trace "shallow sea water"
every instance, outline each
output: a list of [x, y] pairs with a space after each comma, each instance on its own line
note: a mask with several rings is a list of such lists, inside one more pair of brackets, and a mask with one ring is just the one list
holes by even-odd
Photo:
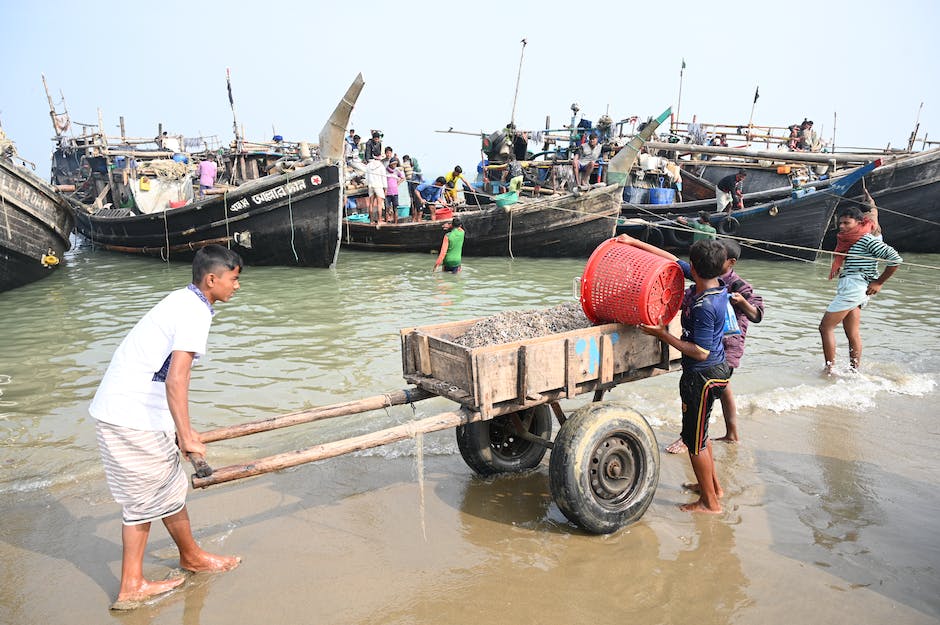
[[[588, 623], [626, 619], [645, 623], [940, 622], [940, 540], [933, 528], [940, 513], [936, 474], [940, 464], [937, 412], [940, 346], [935, 315], [940, 299], [936, 270], [904, 267], [863, 312], [864, 359], [861, 372], [824, 380], [817, 324], [835, 289], [823, 264], [742, 261], [737, 269], [767, 300], [766, 319], [751, 329], [745, 361], [734, 377], [742, 445], [716, 444], [716, 462], [726, 493], [724, 514], [713, 517], [689, 516], [676, 506], [694, 498], [680, 486], [692, 478], [687, 458], [662, 454], [660, 487], [642, 521], [612, 536], [588, 536], [567, 522], [549, 496], [547, 462], [531, 474], [485, 480], [473, 476], [461, 459], [450, 431], [363, 452], [190, 494], [190, 510], [197, 537], [209, 549], [241, 554], [246, 562], [230, 575], [192, 577], [183, 588], [129, 615], [109, 614], [120, 569], [120, 515], [105, 486], [87, 406], [115, 347], [139, 317], [166, 293], [188, 282], [189, 267], [77, 248], [58, 272], [43, 281], [0, 295], [0, 562], [0, 623], [144, 623]], [[511, 309], [543, 308], [571, 301], [571, 279], [582, 272], [584, 261], [565, 259], [468, 259], [460, 276], [431, 273], [433, 256], [343, 252], [336, 270], [247, 267], [239, 294], [217, 309], [207, 356], [194, 370], [191, 397], [196, 427], [207, 429], [402, 388], [399, 328], [480, 317]], [[210, 462], [222, 466], [355, 435], [452, 409], [450, 401], [432, 400], [210, 445]], [[663, 446], [675, 438], [679, 423], [676, 374], [620, 386], [609, 395], [645, 414]], [[155, 526], [146, 557], [145, 573], [160, 578], [179, 564], [164, 529]], [[940, 266], [940, 256], [907, 256], [907, 261]], [[720, 410], [716, 408], [711, 433], [723, 434]], [[844, 337], [839, 336], [839, 358], [847, 358]]]

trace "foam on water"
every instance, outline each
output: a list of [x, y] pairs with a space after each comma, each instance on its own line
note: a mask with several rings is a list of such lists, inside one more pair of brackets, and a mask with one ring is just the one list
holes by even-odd
[[921, 397], [933, 391], [937, 385], [936, 375], [928, 373], [914, 373], [902, 370], [897, 366], [879, 364], [868, 370], [859, 372], [836, 369], [833, 376], [787, 388], [779, 388], [740, 398], [739, 402], [744, 410], [762, 409], [777, 413], [781, 413], [804, 408], [833, 406], [857, 412], [873, 408], [878, 395], [885, 393], [915, 397]]

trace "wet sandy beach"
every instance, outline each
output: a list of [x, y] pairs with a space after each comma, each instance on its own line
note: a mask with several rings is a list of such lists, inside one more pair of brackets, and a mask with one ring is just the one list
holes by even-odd
[[[935, 449], [928, 440], [912, 444], [906, 458], [879, 446], [876, 432], [841, 418], [835, 410], [816, 425], [793, 423], [795, 418], [744, 420], [748, 440], [740, 446], [716, 445], [716, 457], [726, 493], [724, 513], [715, 517], [684, 514], [675, 505], [693, 499], [680, 485], [692, 477], [686, 457], [663, 454], [661, 480], [654, 502], [640, 523], [609, 537], [588, 536], [567, 523], [549, 497], [546, 465], [528, 475], [487, 480], [473, 477], [456, 454], [439, 452], [451, 446], [451, 431], [426, 437], [422, 490], [411, 443], [401, 443], [390, 453], [372, 453], [337, 459], [193, 493], [189, 504], [197, 536], [208, 549], [244, 556], [242, 567], [225, 575], [193, 575], [183, 587], [131, 613], [109, 613], [107, 607], [117, 590], [120, 556], [118, 512], [102, 487], [86, 498], [30, 497], [5, 514], [1, 557], [5, 562], [4, 609], [11, 623], [381, 623], [586, 623], [627, 619], [645, 623], [727, 622], [940, 623], [937, 537], [931, 528], [940, 510], [934, 489]], [[144, 571], [161, 578], [177, 566], [176, 551], [162, 527], [155, 527]], [[670, 428], [656, 430], [661, 445], [670, 440]], [[904, 400], [891, 402], [902, 413]]]

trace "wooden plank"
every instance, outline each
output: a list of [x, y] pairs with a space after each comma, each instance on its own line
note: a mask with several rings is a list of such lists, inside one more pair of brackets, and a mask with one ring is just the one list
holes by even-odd
[[430, 355], [430, 351], [428, 337], [423, 334], [416, 335], [416, 340], [418, 356], [418, 368], [419, 372], [425, 375], [432, 375], [432, 367]]
[[599, 346], [599, 354], [598, 379], [601, 384], [605, 384], [609, 383], [613, 380], [614, 370], [614, 352], [611, 334], [605, 334], [600, 337]]
[[520, 403], [524, 403], [528, 394], [527, 381], [526, 354], [526, 346], [522, 345], [517, 350], [516, 382], [517, 384], [517, 398]]
[[575, 380], [576, 378], [577, 357], [575, 351], [575, 341], [569, 338], [565, 338], [565, 396], [570, 399], [577, 395], [576, 384]]

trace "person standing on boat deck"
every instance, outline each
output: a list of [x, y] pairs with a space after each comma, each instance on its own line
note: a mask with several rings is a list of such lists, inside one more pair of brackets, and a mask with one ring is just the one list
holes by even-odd
[[151, 582], [143, 577], [143, 559], [152, 521], [161, 519], [179, 550], [181, 568], [191, 571], [223, 572], [237, 567], [239, 557], [215, 555], [202, 550], [194, 540], [185, 501], [189, 483], [181, 465], [180, 453], [205, 455], [206, 448], [191, 425], [188, 396], [193, 361], [204, 355], [216, 302], [228, 302], [238, 289], [242, 260], [238, 254], [220, 245], [209, 245], [197, 251], [192, 264], [193, 283], [166, 296], [135, 325], [117, 348], [88, 409], [96, 424], [97, 439], [110, 492], [123, 509], [121, 582], [115, 609], [136, 607], [132, 604], [179, 587], [184, 577]]
[[439, 266], [442, 266], [442, 271], [456, 274], [461, 270], [462, 256], [462, 249], [465, 236], [465, 231], [462, 227], [462, 223], [459, 217], [455, 217], [450, 221], [444, 223], [445, 234], [443, 238], [440, 252], [432, 272], [436, 271]]
[[218, 169], [213, 156], [209, 155], [208, 157], [200, 162], [198, 166], [198, 170], [200, 185], [199, 197], [204, 197], [207, 189], [213, 188], [217, 177]]
[[[764, 305], [762, 297], [754, 292], [750, 284], [735, 273], [734, 268], [740, 256], [741, 248], [737, 242], [723, 237], [719, 241], [725, 248], [727, 257], [719, 280], [728, 289], [729, 297], [740, 332], [736, 334], [726, 333], [722, 340], [726, 361], [732, 373], [738, 368], [744, 353], [747, 330], [750, 322], [761, 323], [764, 313]], [[726, 426], [725, 435], [714, 440], [736, 443], [740, 440], [737, 429], [737, 415], [735, 399], [729, 382], [720, 398], [723, 419]], [[687, 452], [686, 446], [681, 437], [665, 448], [668, 453], [676, 454]], [[679, 263], [687, 279], [691, 279], [690, 266], [680, 259]]]
[[384, 153], [382, 158], [383, 164], [387, 167], [389, 163], [395, 156], [393, 148], [387, 145], [384, 149]]
[[[452, 171], [445, 174], [445, 196], [450, 203], [456, 202], [458, 192], [461, 191], [460, 187], [461, 183], [466, 187], [466, 191], [473, 192], [473, 187], [466, 178], [460, 165], [455, 165]], [[448, 188], [448, 183], [451, 186]]]
[[[684, 292], [681, 309], [682, 338], [672, 336], [662, 319], [657, 325], [639, 325], [642, 331], [665, 342], [682, 353], [682, 375], [678, 384], [682, 406], [682, 439], [686, 445], [697, 482], [685, 486], [700, 495], [698, 501], [680, 506], [682, 510], [692, 512], [720, 513], [723, 492], [716, 474], [711, 440], [708, 436], [708, 423], [714, 399], [720, 397], [728, 383], [731, 373], [726, 361], [723, 343], [728, 296], [726, 288], [719, 281], [726, 259], [725, 247], [717, 240], [702, 240], [692, 244], [690, 251], [690, 272], [695, 283]], [[626, 235], [619, 235], [619, 240], [671, 260], [678, 260], [672, 254]]]
[[362, 170], [362, 164], [360, 146], [361, 137], [358, 135], [354, 135], [351, 141], [347, 141], [344, 146], [344, 157], [346, 164], [354, 169], [358, 170]]
[[370, 222], [375, 223], [384, 222], [383, 215], [385, 207], [385, 202], [387, 186], [387, 171], [381, 160], [381, 154], [376, 152], [368, 163], [367, 162], [365, 176], [368, 189], [368, 202], [370, 217]]
[[365, 147], [364, 160], [367, 164], [375, 156], [381, 159], [383, 154], [382, 141], [383, 134], [378, 130], [373, 130], [371, 134], [371, 138], [366, 142]]
[[572, 167], [575, 180], [576, 186], [581, 187], [583, 174], [585, 183], [589, 183], [590, 177], [596, 168], [601, 156], [601, 148], [596, 134], [593, 133], [589, 135], [588, 142], [580, 146], [574, 153]]
[[[831, 374], [836, 355], [835, 327], [841, 322], [849, 344], [849, 365], [853, 370], [859, 367], [862, 354], [862, 341], [860, 333], [861, 308], [867, 304], [869, 297], [878, 293], [886, 280], [894, 274], [902, 260], [897, 251], [874, 235], [875, 223], [865, 218], [860, 210], [853, 206], [839, 208], [837, 243], [828, 279], [839, 277], [836, 295], [828, 307], [819, 325], [823, 349], [826, 374]], [[881, 275], [877, 274], [877, 259], [887, 260], [887, 265]]]
[[736, 173], [723, 177], [716, 186], [716, 192], [717, 212], [727, 211], [729, 214], [734, 209], [739, 209], [743, 208], [743, 182], [747, 174], [744, 170], [740, 170]]
[[399, 199], [399, 185], [406, 180], [403, 172], [399, 166], [397, 158], [392, 157], [386, 169], [387, 177], [386, 208], [386, 219], [398, 224], [398, 215], [397, 211]]

